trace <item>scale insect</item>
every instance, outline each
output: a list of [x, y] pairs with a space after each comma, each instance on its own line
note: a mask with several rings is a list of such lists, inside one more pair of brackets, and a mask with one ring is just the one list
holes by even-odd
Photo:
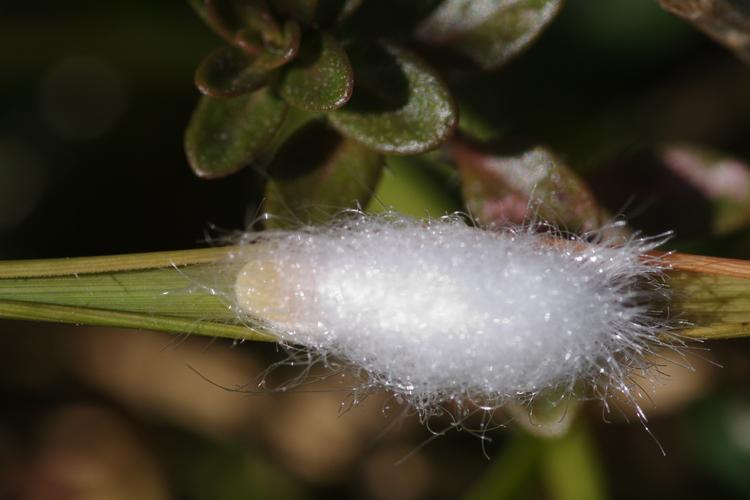
[[409, 403], [424, 419], [442, 411], [448, 401], [489, 411], [511, 402], [528, 402], [545, 393], [570, 394], [584, 382], [595, 397], [605, 400], [615, 391], [636, 405], [631, 389], [633, 376], [653, 377], [647, 356], [665, 345], [678, 350], [681, 342], [670, 333], [673, 325], [660, 306], [670, 298], [663, 282], [664, 264], [649, 254], [664, 238], [636, 238], [615, 243], [595, 233], [580, 237], [539, 230], [541, 226], [517, 226], [494, 231], [469, 226], [459, 215], [424, 221], [394, 214], [371, 216], [355, 211], [326, 226], [245, 234], [230, 259], [238, 271], [231, 297], [232, 305], [245, 320], [261, 321], [283, 344], [306, 350], [313, 361], [336, 360], [361, 375], [363, 387], [384, 389]]

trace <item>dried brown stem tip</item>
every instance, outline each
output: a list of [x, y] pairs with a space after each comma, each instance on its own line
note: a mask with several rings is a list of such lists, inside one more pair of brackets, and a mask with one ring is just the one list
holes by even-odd
[[676, 271], [707, 274], [721, 276], [727, 276], [739, 278], [750, 279], [750, 261], [746, 260], [723, 258], [681, 253], [669, 253], [649, 252], [648, 257], [658, 257], [659, 262], [671, 270]]

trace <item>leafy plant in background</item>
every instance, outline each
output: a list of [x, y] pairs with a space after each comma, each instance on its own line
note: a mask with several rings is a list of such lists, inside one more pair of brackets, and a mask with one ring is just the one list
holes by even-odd
[[[418, 156], [417, 163], [430, 170], [446, 165], [457, 172], [464, 205], [481, 224], [523, 221], [528, 206], [536, 207], [540, 217], [580, 231], [597, 228], [610, 218], [582, 178], [549, 147], [496, 128], [480, 119], [458, 96], [455, 88], [479, 73], [497, 70], [532, 44], [562, 8], [562, 0], [190, 0], [191, 6], [226, 45], [207, 55], [194, 76], [202, 95], [186, 130], [185, 145], [188, 161], [198, 177], [217, 179], [251, 166], [266, 175], [264, 210], [284, 217], [266, 221], [267, 226], [282, 225], [286, 216], [301, 222], [321, 222], [344, 207], [367, 206], [382, 179], [385, 162], [398, 163], [394, 156]], [[204, 278], [212, 263], [226, 258], [226, 248], [144, 255], [30, 262], [8, 262], [0, 264], [0, 317], [145, 328], [242, 339], [274, 341], [259, 325], [238, 324], [234, 314], [208, 290], [180, 293]], [[716, 272], [694, 262], [670, 275], [670, 284], [690, 297], [673, 305], [699, 326], [685, 335], [713, 338], [747, 336], [750, 305], [747, 269]], [[512, 488], [543, 452], [566, 498], [594, 498], [602, 492], [591, 466], [574, 481], [565, 481], [565, 457], [588, 454], [589, 441], [581, 427], [573, 427], [571, 441], [546, 448], [524, 436], [511, 446], [488, 481], [477, 486], [476, 498], [487, 497], [499, 488]], [[736, 210], [748, 201], [731, 189], [705, 181], [737, 161], [718, 152], [680, 145], [666, 145], [662, 152], [665, 163], [676, 173], [707, 190], [707, 196], [716, 201], [717, 233], [729, 232], [747, 222]], [[658, 0], [661, 5], [687, 19], [747, 60], [747, 2], [726, 0], [703, 2]], [[571, 419], [562, 419], [559, 408], [539, 408], [538, 416], [545, 426], [527, 425], [534, 434], [560, 435], [567, 431]], [[525, 470], [512, 477], [502, 476], [511, 463]]]
[[252, 164], [265, 169], [273, 180], [267, 187], [268, 211], [285, 208], [295, 216], [305, 218], [300, 208], [315, 204], [328, 207], [365, 206], [376, 185], [383, 162], [382, 155], [415, 155], [438, 148], [451, 138], [459, 121], [455, 98], [439, 72], [409, 45], [429, 51], [437, 48], [466, 56], [486, 70], [497, 69], [528, 45], [554, 17], [561, 5], [561, 0], [511, 2], [427, 1], [254, 1], [211, 0], [191, 2], [208, 25], [229, 44], [207, 56], [196, 71], [196, 85], [205, 96], [201, 98], [186, 132], [186, 150], [193, 169], [201, 177], [214, 178], [228, 175]]
[[[270, 177], [265, 187], [265, 211], [281, 217], [265, 221], [268, 227], [323, 221], [345, 207], [366, 207], [379, 183], [385, 155], [421, 155], [429, 168], [442, 161], [458, 172], [464, 205], [477, 221], [486, 225], [524, 222], [531, 206], [542, 219], [582, 232], [598, 229], [611, 218], [582, 179], [548, 147], [497, 129], [472, 114], [459, 121], [459, 108], [466, 108], [454, 95], [450, 83], [471, 80], [473, 74], [499, 69], [534, 42], [564, 6], [562, 0], [418, 0], [348, 1], [287, 0], [191, 0], [194, 10], [229, 44], [207, 56], [196, 71], [196, 85], [203, 94], [187, 129], [185, 143], [189, 162], [197, 175], [208, 178], [226, 176], [251, 165]], [[662, 152], [666, 166], [715, 201], [717, 235], [742, 225], [744, 196], [710, 181], [725, 175], [726, 165], [734, 161], [717, 152], [666, 145]], [[660, 2], [667, 9], [688, 19], [745, 59], [747, 48], [742, 33], [750, 14], [743, 2]], [[741, 318], [713, 313], [707, 316], [696, 303], [706, 294], [729, 294], [734, 308], [746, 299], [738, 290], [737, 276], [712, 277], [710, 284], [690, 273], [672, 279], [694, 297], [680, 306], [689, 320], [697, 319], [696, 335], [730, 336], [745, 331]], [[628, 232], [620, 226], [609, 231]]]

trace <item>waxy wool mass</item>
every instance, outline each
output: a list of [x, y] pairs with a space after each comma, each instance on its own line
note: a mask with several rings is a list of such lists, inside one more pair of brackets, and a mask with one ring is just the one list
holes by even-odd
[[669, 328], [665, 319], [654, 309], [654, 299], [662, 296], [658, 260], [645, 256], [655, 243], [635, 238], [615, 245], [603, 240], [555, 235], [525, 226], [494, 231], [468, 226], [459, 216], [423, 221], [395, 215], [373, 216], [355, 213], [328, 226], [287, 231], [277, 230], [247, 234], [232, 260], [242, 264], [233, 292], [236, 305], [246, 316], [263, 320], [282, 342], [306, 348], [325, 359], [334, 358], [367, 375], [368, 385], [381, 387], [402, 396], [420, 410], [427, 410], [447, 400], [465, 400], [492, 406], [532, 397], [547, 390], [571, 390], [580, 381], [589, 382], [602, 393], [613, 389], [627, 394], [629, 376], [646, 365], [643, 357], [659, 342], [658, 335]]

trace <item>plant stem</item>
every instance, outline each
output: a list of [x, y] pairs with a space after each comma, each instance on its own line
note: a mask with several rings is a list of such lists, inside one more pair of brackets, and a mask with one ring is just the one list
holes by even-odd
[[4, 261], [0, 262], [0, 279], [9, 278], [20, 278], [43, 277], [139, 270], [169, 267], [176, 267], [213, 262], [226, 258], [236, 247], [216, 247], [216, 248], [132, 254], [105, 256], [30, 260]]
[[658, 254], [653, 252], [649, 257], [657, 257], [661, 263], [669, 267], [668, 283], [672, 291], [670, 310], [671, 316], [688, 324], [678, 332], [682, 337], [710, 340], [750, 337], [750, 261], [679, 253]]
[[0, 301], [0, 318], [7, 319], [43, 321], [81, 325], [118, 327], [186, 334], [193, 334], [220, 337], [243, 340], [262, 341], [276, 341], [271, 335], [242, 324], [231, 324], [143, 314], [65, 306], [7, 301]]
[[688, 272], [713, 275], [729, 276], [739, 278], [750, 279], [750, 261], [745, 260], [704, 256], [673, 252], [664, 254], [653, 253], [649, 256], [656, 256], [666, 265], [671, 269], [675, 271]]
[[176, 333], [195, 334], [258, 341], [272, 341], [276, 339], [250, 318], [241, 323], [230, 308], [228, 299], [233, 283], [232, 267], [226, 260], [234, 246], [194, 250], [79, 258], [0, 262], [0, 318], [144, 329]]
[[[238, 247], [220, 247], [205, 249], [108, 256], [0, 262], [0, 318], [139, 328], [259, 340], [273, 340], [257, 320], [248, 319], [250, 326], [241, 324], [231, 306], [236, 272], [228, 258]], [[652, 253], [647, 257], [669, 267], [668, 283], [673, 292], [670, 314], [691, 325], [678, 332], [685, 337], [708, 339], [724, 339], [750, 336], [750, 261], [675, 253], [661, 254]]]

